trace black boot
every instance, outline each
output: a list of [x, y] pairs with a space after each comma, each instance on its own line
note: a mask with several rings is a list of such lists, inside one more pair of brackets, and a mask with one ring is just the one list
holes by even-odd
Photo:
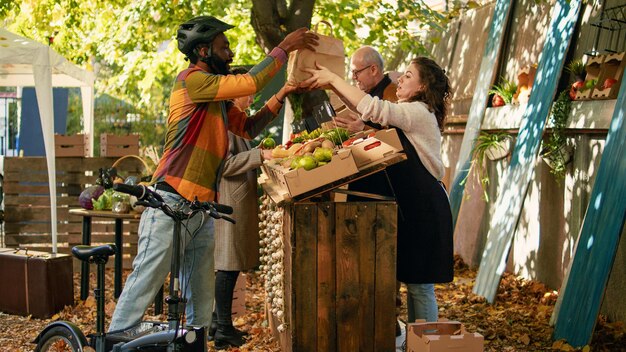
[[208, 332], [208, 341], [213, 341], [216, 331], [218, 327], [217, 322], [217, 312], [214, 310], [212, 314], [212, 318], [210, 326]]
[[226, 349], [230, 347], [239, 347], [247, 341], [244, 338], [244, 333], [240, 331], [231, 325], [229, 326], [218, 325], [218, 327], [214, 336], [214, 345], [215, 349], [219, 350]]

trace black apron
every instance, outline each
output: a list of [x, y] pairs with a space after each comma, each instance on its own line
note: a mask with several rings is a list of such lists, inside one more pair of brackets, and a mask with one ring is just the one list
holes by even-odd
[[387, 168], [388, 173], [399, 208], [398, 215], [397, 256], [397, 280], [406, 283], [416, 284], [449, 282], [453, 280], [453, 237], [452, 216], [448, 197], [441, 183], [425, 168], [412, 144], [400, 129], [396, 129], [407, 157], [406, 161], [395, 164]]
[[[388, 181], [383, 171], [379, 172], [351, 182], [348, 187], [348, 190], [368, 193], [372, 193], [385, 196], [393, 196], [389, 186]], [[392, 83], [391, 79], [386, 74], [384, 77], [368, 94], [372, 96], [381, 99], [387, 86]], [[351, 202], [361, 201], [378, 201], [375, 199], [351, 195], [348, 195], [347, 200]], [[377, 124], [366, 120], [365, 125], [379, 130], [383, 128], [380, 124]]]

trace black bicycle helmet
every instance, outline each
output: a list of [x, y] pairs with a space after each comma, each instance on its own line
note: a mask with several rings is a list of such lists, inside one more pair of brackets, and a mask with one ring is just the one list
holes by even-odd
[[207, 44], [211, 43], [218, 33], [222, 33], [234, 27], [234, 26], [225, 23], [212, 16], [198, 16], [180, 25], [177, 33], [178, 49], [185, 55], [190, 56], [198, 44], [207, 43]]

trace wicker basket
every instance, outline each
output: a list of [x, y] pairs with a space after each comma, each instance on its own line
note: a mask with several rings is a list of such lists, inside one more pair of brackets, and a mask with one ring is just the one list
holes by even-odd
[[117, 171], [117, 175], [125, 180], [129, 177], [133, 176], [137, 178], [137, 182], [144, 181], [150, 181], [152, 175], [154, 171], [154, 169], [148, 165], [148, 163], [142, 158], [136, 155], [127, 155], [121, 157], [114, 162], [112, 166]]

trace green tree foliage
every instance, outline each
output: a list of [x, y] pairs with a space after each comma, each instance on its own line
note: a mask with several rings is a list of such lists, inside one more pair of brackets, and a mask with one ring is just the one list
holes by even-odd
[[[96, 95], [105, 94], [133, 105], [141, 117], [153, 123], [166, 118], [170, 88], [176, 73], [187, 64], [177, 49], [175, 39], [177, 25], [186, 19], [203, 14], [210, 14], [237, 26], [227, 33], [236, 55], [234, 65], [249, 65], [257, 62], [292, 30], [324, 19], [332, 24], [335, 36], [343, 38], [348, 56], [361, 45], [373, 45], [385, 55], [388, 70], [396, 69], [411, 56], [425, 52], [421, 39], [417, 39], [418, 34], [431, 28], [439, 28], [446, 22], [446, 17], [429, 9], [422, 1], [399, 0], [395, 1], [365, 0], [252, 0], [139, 0], [131, 1], [109, 0], [90, 1], [82, 0], [4, 0], [0, 6], [0, 21], [7, 29], [46, 44], [53, 37], [52, 47], [71, 61], [96, 73]], [[96, 115], [96, 124], [103, 117]]]

